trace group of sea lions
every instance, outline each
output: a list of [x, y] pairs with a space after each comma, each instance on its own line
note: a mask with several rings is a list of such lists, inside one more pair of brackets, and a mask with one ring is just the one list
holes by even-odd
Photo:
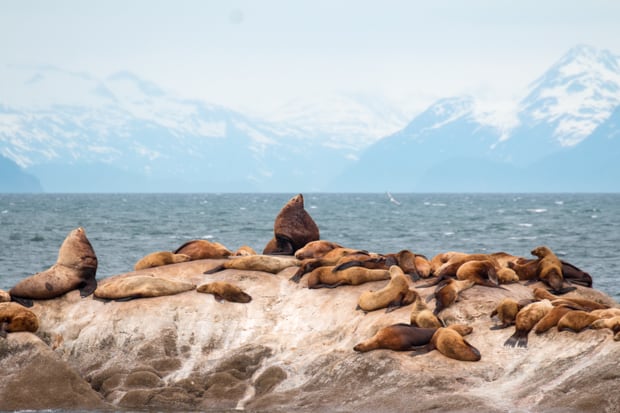
[[[274, 236], [265, 247], [262, 254], [257, 254], [251, 247], [244, 246], [233, 252], [221, 244], [205, 240], [192, 240], [172, 251], [159, 251], [143, 256], [134, 267], [135, 271], [193, 260], [212, 259], [226, 259], [204, 274], [230, 269], [258, 271], [276, 274], [287, 268], [298, 267], [290, 282], [300, 283], [305, 277], [308, 289], [329, 288], [386, 280], [384, 287], [375, 291], [366, 291], [360, 295], [357, 308], [365, 312], [386, 308], [386, 312], [410, 304], [412, 308], [408, 322], [383, 327], [373, 336], [355, 346], [354, 350], [361, 352], [377, 349], [413, 351], [414, 356], [434, 349], [456, 360], [478, 361], [481, 353], [463, 338], [473, 330], [469, 325], [445, 325], [440, 313], [458, 300], [461, 292], [476, 285], [492, 288], [505, 288], [501, 285], [516, 282], [531, 283], [541, 281], [549, 288], [533, 288], [531, 299], [519, 302], [509, 298], [502, 300], [490, 316], [497, 316], [500, 322], [494, 329], [515, 326], [515, 334], [506, 341], [507, 346], [526, 346], [528, 333], [533, 329], [538, 335], [554, 326], [563, 330], [580, 331], [586, 328], [608, 328], [614, 332], [616, 340], [620, 340], [620, 310], [580, 298], [561, 298], [563, 294], [576, 289], [573, 284], [592, 287], [592, 279], [589, 274], [560, 259], [545, 245], [532, 250], [533, 259], [516, 256], [503, 252], [487, 254], [470, 254], [452, 251], [438, 254], [431, 259], [408, 250], [385, 254], [344, 247], [334, 242], [320, 240], [318, 227], [305, 209], [302, 193], [289, 200], [276, 217], [274, 224]], [[123, 300], [168, 295], [193, 290], [214, 295], [215, 299], [244, 303], [251, 301], [252, 297], [233, 284], [226, 281], [209, 282], [200, 286], [143, 273], [113, 278], [98, 284], [96, 280], [97, 258], [83, 228], [77, 228], [70, 233], [61, 246], [57, 262], [47, 270], [22, 280], [7, 293], [0, 291], [0, 301], [13, 301], [23, 305], [8, 302], [0, 303], [0, 337], [14, 331], [36, 331], [38, 324], [35, 313], [22, 306], [31, 306], [33, 300], [54, 298], [75, 289], [84, 297], [94, 293], [94, 297], [105, 300]], [[422, 294], [419, 290], [432, 287], [433, 293]], [[435, 304], [432, 309], [428, 303], [433, 300]], [[418, 280], [425, 283], [413, 286]]]

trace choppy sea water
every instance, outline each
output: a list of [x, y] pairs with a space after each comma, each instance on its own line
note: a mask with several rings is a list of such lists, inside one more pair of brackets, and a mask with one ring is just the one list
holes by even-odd
[[[304, 193], [306, 208], [319, 227], [322, 238], [350, 247], [385, 253], [408, 249], [430, 257], [444, 251], [485, 252], [502, 251], [530, 257], [530, 250], [539, 245], [547, 245], [561, 258], [576, 265], [593, 276], [594, 286], [620, 301], [620, 278], [615, 274], [620, 265], [620, 194], [393, 194], [393, 201], [385, 194], [340, 194]], [[98, 279], [131, 270], [136, 261], [150, 252], [175, 249], [190, 239], [207, 239], [220, 242], [233, 250], [248, 244], [260, 253], [273, 234], [273, 222], [280, 209], [294, 194], [210, 194], [0, 194], [0, 288], [7, 289], [23, 278], [49, 267], [55, 262], [60, 245], [70, 231], [79, 226], [83, 226], [99, 260]]]

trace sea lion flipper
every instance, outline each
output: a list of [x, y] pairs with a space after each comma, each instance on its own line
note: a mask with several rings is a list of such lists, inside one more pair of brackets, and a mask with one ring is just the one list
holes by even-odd
[[363, 265], [362, 261], [358, 260], [353, 260], [341, 264], [334, 267], [332, 270], [334, 273], [342, 270], [354, 267], [358, 267], [363, 266]]
[[213, 294], [214, 297], [216, 301], [222, 303], [220, 302], [225, 301], [225, 298], [222, 296], [218, 294]]
[[15, 302], [22, 305], [23, 306], [29, 308], [33, 306], [33, 300], [31, 299], [13, 296], [11, 296], [11, 301]]
[[6, 322], [2, 322], [0, 325], [0, 338], [6, 338], [7, 336], [7, 332], [6, 328], [8, 325], [8, 323]]
[[84, 298], [90, 295], [96, 290], [97, 286], [97, 282], [95, 278], [90, 278], [85, 281], [84, 281], [83, 285], [80, 289], [79, 287], [80, 295], [83, 299]]
[[411, 348], [412, 352], [410, 355], [412, 357], [425, 354], [435, 349], [435, 346], [431, 343], [428, 344], [420, 346], [415, 346]]
[[212, 274], [221, 271], [225, 269], [223, 264], [220, 264], [202, 273], [205, 274]]
[[137, 298], [141, 298], [137, 296], [125, 296], [127, 297], [123, 297], [114, 299], [114, 301], [119, 302], [125, 302], [130, 301]]
[[503, 323], [505, 324], [498, 324], [490, 327], [490, 330], [499, 330], [504, 329], [510, 326], [510, 324]]
[[570, 287], [564, 287], [558, 290], [548, 290], [557, 295], [562, 295], [568, 293], [568, 292], [576, 290], [577, 288], [573, 286], [568, 286]]

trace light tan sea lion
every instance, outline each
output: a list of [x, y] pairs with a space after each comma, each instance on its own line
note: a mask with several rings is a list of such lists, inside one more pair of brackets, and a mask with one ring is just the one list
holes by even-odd
[[302, 194], [298, 194], [289, 200], [280, 211], [276, 217], [274, 224], [274, 237], [265, 247], [263, 254], [273, 254], [294, 255], [296, 251], [308, 244], [309, 242], [319, 240], [320, 236], [318, 227], [312, 218], [304, 208], [304, 199]]
[[342, 285], [358, 285], [367, 282], [386, 280], [390, 279], [390, 274], [388, 270], [376, 269], [369, 269], [362, 267], [353, 267], [338, 271], [334, 271], [335, 266], [329, 266], [325, 267], [320, 267], [312, 271], [308, 277], [308, 288], [314, 289], [321, 288], [335, 288]]
[[451, 327], [446, 327], [438, 328], [432, 337], [430, 343], [422, 348], [416, 350], [413, 355], [416, 355], [436, 349], [445, 356], [460, 361], [479, 361], [481, 358], [480, 352], [476, 348], [466, 341], [460, 333], [450, 326]]
[[535, 326], [534, 330], [535, 334], [541, 334], [556, 326], [562, 317], [569, 312], [574, 310], [573, 308], [563, 305], [559, 306], [554, 306]]
[[590, 324], [590, 328], [595, 329], [604, 329], [606, 328], [611, 330], [616, 334], [620, 329], [620, 316], [617, 316], [609, 318], [600, 318], [594, 321]]
[[192, 240], [185, 243], [174, 251], [175, 254], [184, 254], [190, 256], [192, 261], [194, 260], [209, 259], [217, 259], [226, 258], [232, 255], [233, 252], [220, 243], [199, 239], [197, 240]]
[[209, 270], [204, 272], [204, 274], [210, 274], [227, 269], [232, 269], [250, 271], [261, 271], [276, 274], [287, 268], [300, 265], [300, 261], [293, 257], [283, 256], [255, 255], [249, 256], [233, 257], [219, 265]]
[[608, 318], [612, 318], [618, 316], [620, 316], [620, 308], [612, 307], [613, 308], [594, 310], [592, 310], [591, 313], [602, 319]]
[[8, 302], [11, 301], [11, 297], [9, 293], [7, 291], [1, 290], [0, 291], [0, 303], [4, 302]]
[[147, 255], [140, 259], [134, 266], [134, 270], [136, 271], [148, 268], [156, 267], [178, 263], [192, 260], [190, 256], [185, 254], [177, 254], [167, 251], [158, 251]]
[[515, 283], [519, 281], [519, 277], [513, 269], [506, 267], [501, 267], [497, 272], [497, 276], [500, 284], [506, 284]]
[[580, 310], [589, 311], [600, 309], [606, 309], [610, 306], [590, 300], [578, 297], [560, 297], [553, 294], [544, 288], [536, 287], [533, 291], [535, 299], [539, 300], [546, 299], [550, 300], [553, 305], [566, 305]]
[[213, 294], [216, 300], [220, 301], [224, 300], [232, 302], [242, 303], [246, 303], [250, 302], [252, 298], [240, 288], [228, 282], [222, 281], [217, 281], [199, 285], [196, 292], [209, 294]]
[[494, 326], [489, 329], [493, 330], [504, 329], [514, 324], [516, 317], [518, 313], [523, 307], [529, 303], [518, 302], [518, 301], [510, 297], [506, 297], [501, 300], [493, 311], [490, 316], [492, 317], [497, 316], [501, 324]]
[[294, 254], [296, 258], [300, 260], [311, 259], [316, 259], [321, 258], [331, 251], [337, 248], [344, 248], [339, 244], [334, 242], [323, 240], [316, 240], [308, 243], [303, 247], [297, 250]]
[[557, 326], [558, 331], [570, 331], [576, 333], [580, 332], [587, 328], [595, 321], [599, 319], [597, 316], [585, 311], [579, 310], [574, 310], [568, 312], [558, 321]]
[[415, 296], [411, 313], [410, 314], [410, 324], [417, 327], [428, 328], [437, 328], [444, 327], [442, 322], [430, 309], [415, 290], [412, 290], [415, 292]]
[[75, 289], [79, 290], [82, 297], [90, 295], [97, 288], [96, 274], [98, 262], [91, 244], [87, 238], [84, 229], [80, 227], [71, 231], [61, 245], [56, 263], [47, 270], [33, 275], [19, 282], [9, 292], [13, 300], [28, 306], [32, 305], [32, 299], [49, 299], [57, 297]]
[[367, 291], [362, 293], [358, 300], [358, 308], [366, 312], [368, 312], [383, 308], [387, 308], [386, 313], [397, 308], [411, 304], [414, 300], [416, 295], [415, 291], [410, 290], [408, 281], [403, 271], [399, 266], [394, 265], [388, 270], [391, 278], [388, 284], [382, 289], [375, 291]]
[[529, 333], [534, 327], [553, 307], [549, 300], [542, 300], [529, 304], [521, 309], [518, 313], [515, 320], [515, 333], [507, 339], [504, 345], [514, 347], [527, 347], [528, 337]]
[[160, 297], [158, 296], [172, 295], [195, 289], [195, 285], [191, 283], [171, 280], [164, 278], [155, 277], [151, 275], [137, 275], [126, 277], [112, 279], [106, 282], [101, 283], [94, 292], [94, 296], [101, 299], [123, 301], [139, 298]]
[[31, 332], [37, 332], [39, 325], [39, 321], [36, 314], [18, 303], [10, 302], [0, 303], [0, 337], [5, 338], [8, 333], [24, 331]]
[[252, 248], [249, 246], [245, 245], [240, 247], [233, 253], [233, 256], [250, 256], [257, 255], [256, 251]]

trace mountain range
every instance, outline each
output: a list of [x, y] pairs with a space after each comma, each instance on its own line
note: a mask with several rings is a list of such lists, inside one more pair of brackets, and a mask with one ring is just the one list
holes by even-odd
[[0, 67], [0, 86], [9, 92], [0, 97], [0, 192], [386, 192], [620, 192], [620, 128], [620, 58], [610, 52], [582, 45], [572, 48], [526, 89], [508, 117], [487, 109], [472, 95], [441, 98], [409, 121], [403, 111], [382, 101], [352, 95], [333, 97], [322, 102], [291, 104], [269, 121], [205, 101], [180, 98], [129, 72], [120, 72], [102, 80], [85, 73], [76, 73], [53, 67]]

